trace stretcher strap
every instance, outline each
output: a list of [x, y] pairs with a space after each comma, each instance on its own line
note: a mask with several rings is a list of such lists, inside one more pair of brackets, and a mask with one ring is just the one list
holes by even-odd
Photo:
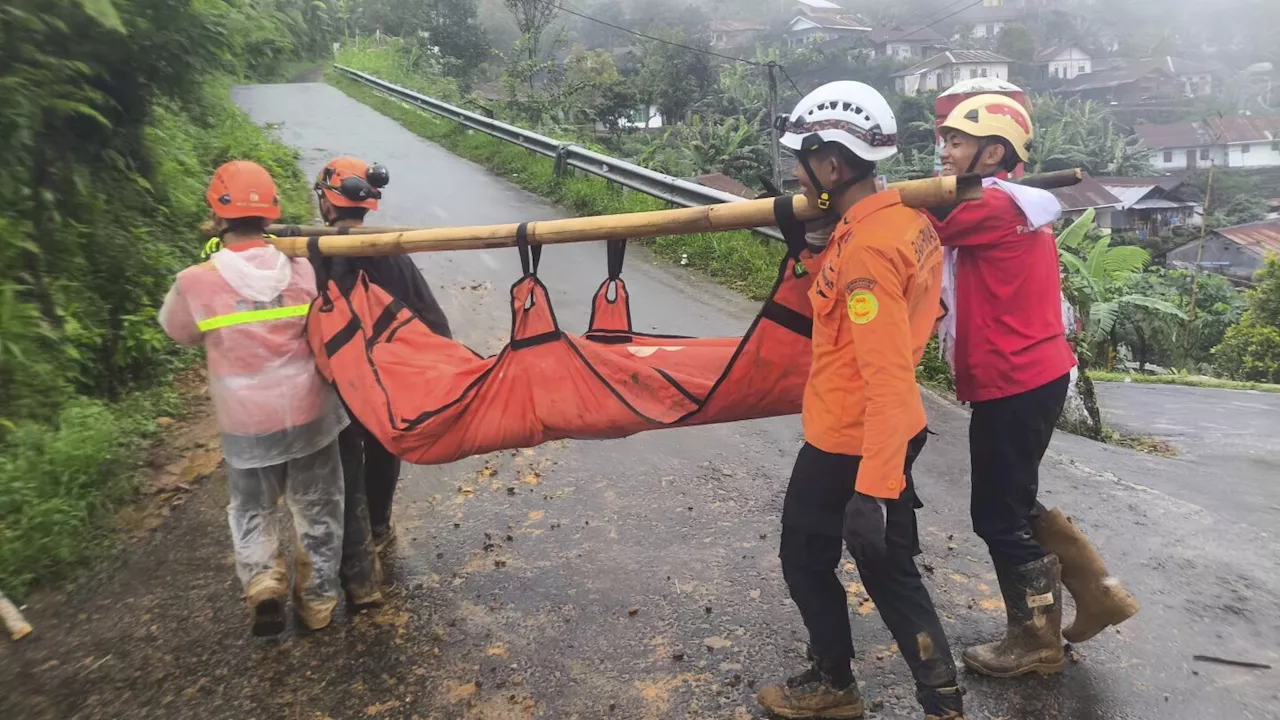
[[774, 199], [774, 210], [776, 223], [783, 236], [788, 249], [788, 255], [793, 258], [798, 258], [807, 246], [805, 236], [805, 224], [795, 216], [792, 196], [781, 196]]
[[320, 249], [320, 236], [312, 236], [307, 239], [307, 252], [316, 275], [317, 287], [321, 300], [321, 310], [327, 312], [333, 309], [333, 302], [329, 294], [329, 273], [330, 269], [329, 260], [322, 255]]
[[761, 312], [761, 317], [806, 338], [812, 338], [812, 320], [801, 313], [770, 299], [765, 304]]
[[611, 240], [607, 242], [608, 279], [612, 280], [618, 280], [622, 271], [624, 262], [627, 244], [627, 240], [623, 239], [619, 240]]
[[525, 277], [536, 276], [541, 257], [542, 249], [541, 245], [530, 246], [528, 239], [528, 223], [520, 223], [517, 229], [516, 238], [517, 246], [520, 256], [523, 273]]

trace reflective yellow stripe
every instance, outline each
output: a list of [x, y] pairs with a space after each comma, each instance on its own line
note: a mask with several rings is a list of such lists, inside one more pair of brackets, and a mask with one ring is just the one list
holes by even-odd
[[308, 314], [310, 308], [310, 304], [303, 304], [234, 313], [212, 317], [197, 323], [200, 332], [207, 332], [218, 329], [237, 325], [303, 316]]

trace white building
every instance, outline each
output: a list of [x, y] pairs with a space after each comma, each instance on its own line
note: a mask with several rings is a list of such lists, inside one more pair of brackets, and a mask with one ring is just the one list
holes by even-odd
[[1147, 124], [1135, 126], [1135, 133], [1151, 152], [1150, 160], [1153, 166], [1162, 170], [1180, 170], [1206, 168], [1213, 164], [1219, 167], [1269, 167], [1280, 166], [1280, 115], [1237, 115], [1211, 118], [1205, 122], [1187, 122], [1161, 125]]
[[1038, 68], [1042, 80], [1053, 79], [1073, 79], [1078, 75], [1087, 74], [1093, 71], [1092, 57], [1088, 53], [1073, 45], [1059, 45], [1042, 49], [1036, 53], [1034, 61]]
[[911, 67], [894, 74], [896, 91], [905, 95], [916, 95], [923, 92], [942, 91], [961, 81], [981, 78], [1008, 79], [1010, 60], [994, 52], [952, 50], [941, 53]]
[[857, 16], [841, 14], [799, 15], [792, 20], [784, 33], [789, 49], [811, 41], [841, 39], [866, 36], [873, 30], [867, 21]]

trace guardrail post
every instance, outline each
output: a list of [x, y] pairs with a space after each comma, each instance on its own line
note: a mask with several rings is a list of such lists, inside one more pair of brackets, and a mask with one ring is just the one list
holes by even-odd
[[568, 169], [568, 158], [569, 152], [572, 147], [572, 143], [562, 143], [557, 149], [554, 159], [553, 173], [556, 178], [562, 178]]

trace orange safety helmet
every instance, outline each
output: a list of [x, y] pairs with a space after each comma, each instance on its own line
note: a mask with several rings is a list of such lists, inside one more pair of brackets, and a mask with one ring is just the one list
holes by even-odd
[[268, 171], [256, 163], [248, 161], [232, 161], [222, 165], [215, 172], [208, 187], [206, 198], [215, 216], [226, 220], [253, 217], [277, 220], [281, 214], [279, 197], [275, 183]]
[[389, 183], [389, 173], [385, 167], [378, 164], [370, 165], [354, 157], [340, 157], [332, 160], [325, 166], [318, 176], [314, 187], [318, 197], [326, 198], [334, 207], [377, 209], [382, 195], [381, 189]]

